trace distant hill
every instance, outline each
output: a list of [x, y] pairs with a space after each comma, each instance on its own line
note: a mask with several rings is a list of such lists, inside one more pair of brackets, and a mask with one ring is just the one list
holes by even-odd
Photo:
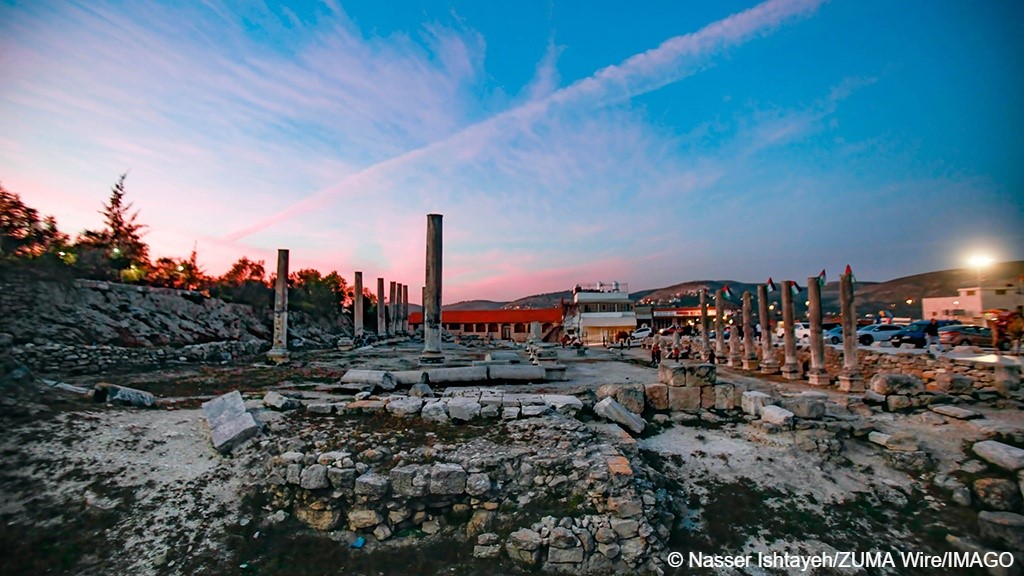
[[[920, 300], [926, 297], [955, 296], [959, 288], [978, 286], [978, 273], [972, 267], [923, 273], [882, 282], [858, 281], [855, 288], [856, 304], [860, 315], [886, 310], [898, 317], [921, 317]], [[713, 293], [727, 284], [735, 295], [729, 302], [739, 306], [743, 292], [748, 290], [756, 295], [756, 284], [727, 280], [694, 280], [660, 288], [634, 292], [629, 295], [636, 302], [653, 302], [661, 305], [696, 306], [699, 301], [698, 290], [704, 286]], [[1024, 261], [1013, 261], [990, 265], [983, 273], [984, 285], [1018, 286], [1024, 273]], [[557, 307], [563, 299], [569, 301], [573, 298], [570, 290], [528, 296], [500, 306], [505, 309], [526, 308], [546, 308]], [[839, 309], [839, 288], [837, 280], [823, 285], [822, 294], [823, 311], [826, 315], [837, 314]], [[797, 317], [802, 318], [806, 309], [806, 290], [794, 298]], [[769, 301], [780, 302], [781, 292], [777, 291], [769, 294]]]
[[443, 310], [494, 310], [503, 308], [508, 303], [488, 300], [472, 300], [468, 301], [463, 301], [443, 306]]

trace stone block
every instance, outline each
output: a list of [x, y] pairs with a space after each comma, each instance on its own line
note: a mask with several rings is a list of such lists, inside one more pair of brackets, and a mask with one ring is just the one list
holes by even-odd
[[408, 416], [412, 416], [418, 414], [423, 405], [424, 401], [420, 398], [416, 397], [397, 397], [388, 402], [386, 408], [389, 413], [399, 417]]
[[619, 424], [638, 434], [644, 430], [645, 426], [644, 420], [634, 413], [628, 410], [612, 398], [606, 398], [595, 405], [594, 410], [597, 415], [611, 421]]
[[148, 392], [127, 387], [106, 383], [101, 383], [96, 385], [94, 393], [94, 399], [122, 405], [138, 407], [154, 407], [156, 402], [154, 395]]
[[423, 406], [420, 416], [424, 419], [433, 422], [448, 422], [449, 418], [446, 400], [438, 400], [440, 401], [429, 402]]
[[583, 408], [583, 403], [579, 398], [569, 395], [544, 394], [543, 397], [545, 403], [558, 413], [571, 416], [574, 415]]
[[365, 496], [370, 500], [374, 500], [382, 498], [387, 494], [389, 484], [388, 477], [382, 475], [374, 472], [367, 472], [355, 479], [355, 489], [354, 491], [356, 495]]
[[565, 548], [560, 548], [550, 547], [548, 551], [548, 563], [559, 564], [581, 563], [584, 558], [584, 550], [580, 547], [563, 549]]
[[928, 408], [933, 412], [953, 418], [964, 420], [978, 418], [982, 417], [982, 414], [976, 411], [951, 405], [932, 405]]
[[669, 388], [667, 384], [658, 383], [656, 384], [649, 384], [645, 385], [644, 392], [647, 404], [654, 410], [661, 411], [669, 409]]
[[300, 477], [300, 487], [309, 490], [314, 490], [326, 488], [330, 486], [327, 474], [327, 467], [319, 464], [314, 464], [302, 469]]
[[886, 397], [886, 407], [889, 412], [897, 412], [905, 410], [912, 407], [913, 404], [909, 396], [893, 394]]
[[389, 479], [395, 494], [405, 497], [420, 497], [426, 495], [429, 482], [429, 468], [422, 466], [413, 464], [394, 468], [389, 473]]
[[621, 385], [617, 391], [615, 397], [618, 402], [629, 411], [635, 414], [643, 414], [645, 406], [645, 398], [644, 387], [639, 384]]
[[235, 447], [258, 433], [259, 429], [251, 414], [246, 412], [243, 399], [237, 390], [201, 404], [209, 426], [214, 447], [221, 453], [228, 453]]
[[298, 408], [301, 404], [296, 400], [287, 397], [275, 391], [268, 391], [263, 398], [263, 404], [270, 409], [281, 411], [285, 411]]
[[741, 407], [744, 413], [756, 417], [760, 417], [765, 406], [770, 405], [774, 402], [771, 396], [763, 392], [757, 391], [748, 391], [743, 393]]
[[823, 418], [826, 412], [824, 400], [812, 397], [796, 397], [794, 398], [785, 398], [780, 401], [780, 405], [794, 414], [798, 418], [819, 420]]
[[453, 464], [444, 463], [433, 465], [430, 469], [430, 480], [429, 489], [431, 494], [438, 495], [458, 495], [465, 492], [467, 479], [467, 473], [459, 464]]
[[732, 384], [717, 384], [713, 386], [714, 391], [715, 403], [714, 408], [718, 410], [731, 410], [735, 409], [734, 388]]
[[701, 404], [701, 388], [697, 387], [668, 387], [668, 394], [669, 410], [679, 412], [699, 412]]
[[974, 453], [984, 460], [999, 467], [1011, 472], [1015, 472], [1024, 468], [1024, 450], [996, 441], [987, 440], [973, 444], [973, 449]]
[[701, 392], [701, 409], [708, 410], [715, 408], [715, 391], [713, 386], [704, 386], [700, 388]]
[[763, 407], [761, 413], [761, 417], [764, 422], [782, 427], [787, 429], [792, 427], [793, 423], [794, 414], [788, 410], [778, 406], [769, 405]]
[[447, 407], [449, 417], [455, 420], [469, 421], [479, 416], [481, 411], [481, 406], [479, 402], [470, 398], [462, 398], [456, 397], [449, 400]]
[[881, 395], [886, 396], [894, 394], [907, 395], [916, 395], [925, 392], [922, 380], [916, 376], [907, 374], [891, 373], [880, 373], [874, 375], [870, 382], [870, 389], [875, 392]]
[[978, 514], [979, 532], [982, 538], [998, 546], [1011, 550], [1024, 550], [1024, 516], [1010, 512], [1001, 512], [983, 511]]
[[375, 526], [384, 520], [378, 511], [372, 510], [355, 509], [348, 512], [347, 517], [350, 530], [356, 530], [370, 528]]
[[928, 386], [929, 389], [950, 394], [969, 394], [973, 391], [974, 385], [974, 379], [965, 375], [949, 372], [938, 372], [935, 377], [935, 381]]
[[1009, 512], [1016, 511], [1021, 503], [1021, 494], [1017, 483], [1012, 480], [1001, 478], [980, 478], [975, 481], [973, 485], [974, 492], [980, 502], [990, 509]]

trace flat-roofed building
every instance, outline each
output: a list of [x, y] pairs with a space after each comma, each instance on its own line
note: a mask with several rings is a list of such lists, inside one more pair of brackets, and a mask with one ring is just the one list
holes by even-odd
[[564, 331], [570, 337], [575, 335], [585, 344], [597, 344], [614, 342], [619, 332], [630, 333], [637, 328], [637, 320], [633, 301], [629, 298], [628, 285], [617, 282], [598, 282], [590, 285], [576, 285], [573, 289], [573, 302], [565, 305]]
[[[531, 309], [459, 310], [442, 310], [441, 319], [442, 329], [456, 336], [469, 336], [525, 342], [529, 336], [529, 327], [532, 322], [539, 322], [541, 326], [541, 333], [544, 341], [555, 342], [561, 335], [561, 328], [563, 321], [562, 307], [557, 308]], [[423, 316], [421, 312], [411, 312], [409, 321], [413, 331], [423, 324]]]

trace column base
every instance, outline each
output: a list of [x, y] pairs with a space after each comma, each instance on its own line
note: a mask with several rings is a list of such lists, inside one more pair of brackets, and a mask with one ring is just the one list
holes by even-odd
[[780, 372], [780, 368], [777, 364], [773, 363], [765, 363], [761, 365], [760, 370], [762, 374], [771, 375], [777, 374]]
[[419, 365], [436, 365], [443, 364], [445, 360], [444, 355], [440, 352], [429, 351], [431, 352], [424, 351], [419, 358]]
[[729, 356], [727, 366], [735, 368], [740, 368], [742, 364], [742, 360], [740, 356]]
[[266, 357], [269, 362], [277, 364], [281, 364], [289, 362], [290, 358], [290, 353], [285, 349], [277, 349], [273, 348], [266, 353]]
[[816, 386], [829, 386], [831, 383], [831, 379], [830, 375], [826, 372], [815, 373], [811, 372], [807, 376], [809, 384]]
[[862, 392], [865, 390], [864, 385], [864, 380], [860, 374], [855, 374], [851, 375], [840, 375], [838, 378], [838, 390], [845, 392]]
[[742, 367], [744, 370], [755, 371], [759, 370], [759, 363], [758, 359], [754, 358], [755, 359], [744, 359], [742, 362]]

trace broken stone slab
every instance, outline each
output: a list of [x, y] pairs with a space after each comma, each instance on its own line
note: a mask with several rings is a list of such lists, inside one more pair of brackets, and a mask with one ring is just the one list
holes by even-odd
[[450, 420], [447, 409], [447, 400], [439, 400], [437, 401], [429, 402], [424, 405], [421, 411], [420, 416], [424, 419], [433, 422], [447, 422]]
[[765, 406], [771, 405], [774, 401], [771, 395], [758, 391], [745, 391], [742, 395], [741, 407], [744, 413], [756, 417], [760, 417]]
[[356, 412], [369, 413], [373, 413], [383, 411], [385, 408], [385, 404], [383, 401], [375, 400], [359, 400], [349, 403], [344, 407], [345, 412], [352, 413]]
[[481, 412], [481, 406], [479, 402], [471, 398], [454, 397], [448, 400], [447, 407], [448, 416], [456, 420], [469, 421], [479, 416]]
[[156, 403], [155, 397], [151, 393], [131, 388], [116, 385], [108, 383], [101, 383], [96, 385], [93, 398], [99, 402], [108, 402], [116, 404], [139, 407], [153, 407]]
[[522, 363], [523, 359], [517, 352], [511, 351], [490, 351], [485, 356], [485, 361], [490, 362], [505, 362], [509, 364], [518, 364]]
[[593, 410], [597, 415], [622, 425], [637, 434], [641, 433], [645, 427], [645, 421], [637, 415], [628, 410], [618, 402], [609, 397], [596, 404]]
[[717, 410], [733, 410], [735, 407], [735, 396], [733, 384], [724, 383], [714, 385], [714, 408]]
[[547, 373], [545, 367], [525, 364], [517, 364], [515, 365], [492, 365], [484, 368], [487, 372], [487, 377], [491, 380], [500, 380], [523, 381], [541, 382], [547, 380]]
[[397, 416], [412, 416], [418, 414], [422, 407], [424, 402], [422, 398], [412, 397], [396, 397], [386, 404], [386, 410], [390, 413]]
[[573, 415], [583, 409], [582, 401], [574, 396], [568, 395], [559, 395], [547, 394], [543, 396], [545, 403], [557, 412], [567, 415]]
[[887, 449], [902, 452], [914, 452], [918, 451], [918, 443], [913, 437], [905, 433], [887, 434], [876, 431], [868, 433], [868, 440]]
[[988, 440], [974, 443], [973, 448], [974, 453], [984, 460], [992, 464], [1011, 472], [1015, 472], [1024, 468], [1024, 450], [997, 441]]
[[222, 453], [228, 453], [241, 443], [257, 434], [259, 429], [257, 424], [251, 414], [247, 412], [240, 392], [237, 390], [203, 403], [202, 408], [210, 429], [212, 439], [215, 449]]
[[793, 424], [794, 413], [779, 406], [771, 405], [762, 406], [761, 417], [764, 422], [786, 428], [791, 428]]
[[287, 397], [275, 391], [268, 391], [263, 398], [263, 403], [265, 406], [274, 410], [283, 411], [292, 410], [298, 408], [301, 404], [296, 400]]
[[958, 419], [964, 420], [982, 417], [982, 414], [976, 411], [964, 408], [948, 405], [932, 405], [928, 408], [933, 412], [946, 416]]
[[988, 511], [983, 511], [978, 514], [979, 532], [982, 538], [1011, 550], [1024, 550], [1024, 516], [1015, 513], [1000, 511], [996, 512]]
[[893, 394], [914, 395], [920, 394], [924, 392], [924, 385], [921, 379], [916, 376], [906, 374], [892, 373], [881, 373], [873, 376], [870, 383], [870, 389], [876, 393], [885, 396]]
[[673, 387], [690, 386], [698, 387], [714, 385], [717, 381], [717, 374], [716, 365], [712, 364], [693, 363], [671, 364], [662, 362], [659, 366], [659, 382]]
[[482, 382], [488, 380], [488, 366], [467, 366], [465, 367], [437, 368], [430, 369], [423, 371], [429, 376], [429, 382], [435, 385], [443, 383]]
[[928, 388], [933, 390], [950, 394], [970, 394], [974, 388], [974, 379], [965, 375], [943, 371], [936, 374], [934, 383], [929, 384]]
[[780, 405], [794, 414], [798, 418], [821, 420], [825, 415], [826, 410], [824, 401], [820, 399], [812, 397], [801, 396], [793, 398], [785, 398], [781, 400]]
[[651, 406], [654, 410], [669, 410], [669, 388], [666, 384], [658, 383], [654, 384], [645, 384], [644, 389], [646, 403]]
[[347, 384], [365, 384], [372, 385], [386, 391], [390, 391], [395, 389], [397, 385], [397, 381], [394, 375], [390, 371], [355, 369], [349, 369], [342, 378], [341, 382]]

